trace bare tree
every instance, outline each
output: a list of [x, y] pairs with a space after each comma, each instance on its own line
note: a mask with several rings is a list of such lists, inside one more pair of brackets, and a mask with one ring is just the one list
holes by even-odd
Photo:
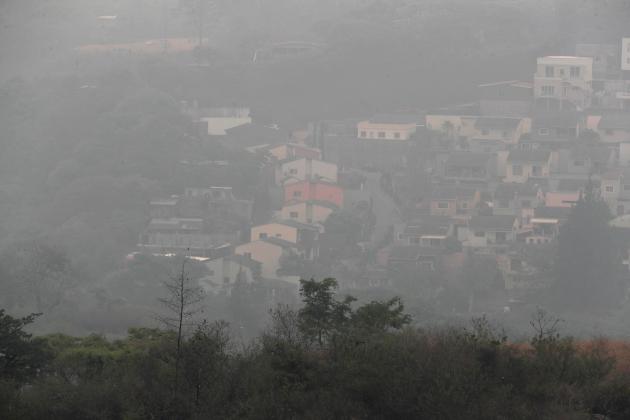
[[160, 300], [170, 314], [160, 317], [160, 321], [168, 328], [175, 331], [177, 339], [176, 344], [175, 373], [175, 384], [174, 389], [177, 393], [179, 382], [179, 375], [182, 345], [182, 342], [185, 330], [194, 326], [194, 316], [202, 311], [200, 303], [204, 300], [204, 294], [202, 290], [199, 286], [192, 284], [191, 280], [186, 271], [186, 266], [187, 258], [184, 256], [181, 266], [180, 272], [169, 280], [164, 285], [168, 293], [167, 297]]
[[537, 308], [536, 312], [533, 315], [530, 324], [533, 329], [535, 334], [532, 341], [538, 343], [558, 339], [559, 337], [559, 329], [563, 321], [562, 319], [549, 315], [548, 312], [541, 308]]

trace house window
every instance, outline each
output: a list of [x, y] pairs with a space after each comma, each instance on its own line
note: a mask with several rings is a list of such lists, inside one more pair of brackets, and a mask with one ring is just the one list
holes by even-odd
[[502, 243], [506, 242], [507, 237], [505, 232], [496, 232], [495, 234], [496, 242], [498, 243]]
[[441, 244], [441, 240], [436, 238], [431, 238], [429, 241], [429, 245], [432, 246], [440, 246]]
[[416, 245], [420, 243], [420, 238], [416, 237], [410, 237], [409, 239], [409, 243], [413, 245]]
[[259, 235], [259, 239], [264, 239], [268, 237], [268, 234], [266, 233], [260, 233]]
[[512, 168], [512, 174], [516, 176], [521, 176], [523, 171], [523, 169], [521, 165], [513, 165]]
[[546, 66], [545, 69], [545, 76], [548, 77], [554, 77], [554, 67], [552, 66]]
[[292, 168], [289, 170], [289, 174], [293, 175], [297, 174], [297, 170], [296, 168]]
[[293, 197], [301, 197], [302, 194], [301, 191], [294, 191], [293, 193]]
[[378, 138], [384, 138], [386, 137], [386, 133], [384, 132], [378, 132]]
[[605, 133], [608, 136], [612, 136], [614, 133], [615, 132], [611, 129], [607, 129], [606, 128]]
[[432, 261], [421, 261], [423, 262], [419, 262], [419, 267], [421, 267], [423, 269], [432, 271], [434, 270], [434, 266]]
[[485, 232], [481, 231], [476, 231], [474, 234], [475, 237], [485, 237]]
[[394, 134], [394, 138], [396, 139], [400, 139], [401, 136], [399, 132], [395, 132]]
[[361, 131], [360, 133], [360, 137], [364, 138], [367, 137], [367, 132], [365, 131]]
[[461, 208], [466, 209], [468, 208], [468, 203], [466, 202], [462, 202], [461, 204]]
[[440, 209], [448, 209], [449, 207], [449, 206], [448, 202], [438, 202], [437, 208], [438, 207]]
[[614, 191], [614, 186], [610, 185], [608, 185], [605, 187], [605, 191], [609, 193], [613, 193]]
[[298, 218], [298, 212], [293, 211], [295, 212], [290, 212], [290, 217], [293, 218]]
[[562, 95], [563, 97], [567, 97], [568, 95], [568, 89], [567, 87], [563, 87], [562, 90]]
[[541, 92], [542, 96], [553, 96], [555, 91], [554, 86], [542, 86], [541, 88]]
[[529, 200], [524, 200], [521, 202], [521, 206], [524, 208], [530, 208], [531, 206], [531, 201]]
[[540, 166], [534, 165], [532, 167], [532, 175], [535, 176], [541, 176], [542, 172], [542, 170]]
[[580, 76], [580, 67], [576, 66], [571, 66], [570, 71], [570, 77], [573, 78], [579, 78]]
[[630, 184], [624, 184], [623, 188], [625, 192], [626, 191], [630, 191]]
[[399, 232], [397, 236], [397, 237], [399, 241], [403, 240], [403, 233]]
[[230, 282], [230, 278], [228, 277], [224, 277], [223, 280], [224, 284], [228, 284]]
[[487, 129], [482, 129], [482, 135], [486, 136], [489, 135], [489, 130]]
[[539, 135], [543, 135], [545, 136], [549, 134], [549, 130], [546, 128], [540, 128], [538, 129], [538, 133]]

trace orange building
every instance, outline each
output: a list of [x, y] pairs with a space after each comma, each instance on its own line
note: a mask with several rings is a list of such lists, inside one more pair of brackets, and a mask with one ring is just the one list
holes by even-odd
[[343, 208], [343, 189], [336, 184], [324, 182], [300, 181], [296, 182], [290, 183], [284, 185], [284, 202], [286, 203], [300, 201], [315, 201], [328, 202], [333, 204], [340, 208]]

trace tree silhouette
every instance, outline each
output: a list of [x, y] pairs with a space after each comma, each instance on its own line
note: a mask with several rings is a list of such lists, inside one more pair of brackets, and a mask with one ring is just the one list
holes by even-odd
[[594, 196], [592, 186], [588, 185], [584, 194], [575, 205], [567, 221], [560, 230], [555, 267], [555, 296], [559, 302], [573, 308], [601, 308], [612, 303], [619, 297], [622, 285], [622, 249], [617, 245], [611, 228], [608, 223], [612, 216], [606, 204]]

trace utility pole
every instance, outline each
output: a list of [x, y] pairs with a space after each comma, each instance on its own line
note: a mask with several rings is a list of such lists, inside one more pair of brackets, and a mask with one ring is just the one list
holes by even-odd
[[167, 13], [168, 13], [167, 9], [166, 0], [161, 0], [161, 29], [162, 35], [163, 53], [167, 53], [168, 51], [167, 25]]

